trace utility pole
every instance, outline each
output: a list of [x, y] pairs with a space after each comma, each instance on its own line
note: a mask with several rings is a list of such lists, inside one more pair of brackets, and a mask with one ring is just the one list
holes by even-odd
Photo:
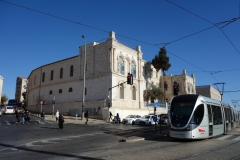
[[[224, 90], [224, 87], [225, 83], [223, 82], [219, 83], [214, 83], [214, 86], [215, 84], [221, 96], [221, 101], [222, 103], [222, 98]], [[217, 85], [219, 84], [222, 84], [222, 91], [219, 90]]]
[[81, 120], [83, 120], [84, 116], [84, 109], [85, 105], [84, 107], [85, 103], [85, 78], [86, 64], [86, 40], [83, 34], [82, 37], [83, 39], [84, 37], [84, 49], [85, 47], [84, 52], [84, 57], [83, 72], [83, 86], [82, 101], [82, 113]]

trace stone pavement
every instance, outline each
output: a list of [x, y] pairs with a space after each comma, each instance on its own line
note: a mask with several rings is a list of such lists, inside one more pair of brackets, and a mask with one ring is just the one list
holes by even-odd
[[[86, 120], [85, 117], [82, 121], [81, 118], [81, 117], [65, 116], [64, 117], [64, 123], [67, 124], [69, 123], [74, 124], [85, 124]], [[111, 123], [105, 120], [93, 119], [89, 118], [88, 120], [88, 124], [109, 124]], [[56, 117], [51, 115], [45, 115], [45, 121], [52, 122], [56, 122]], [[40, 113], [39, 115], [35, 114], [30, 115], [32, 116], [40, 118], [39, 119], [41, 118]]]

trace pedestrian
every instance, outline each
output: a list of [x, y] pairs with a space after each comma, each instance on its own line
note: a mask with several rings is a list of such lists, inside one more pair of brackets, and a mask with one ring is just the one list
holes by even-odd
[[20, 125], [21, 123], [24, 124], [25, 122], [25, 111], [23, 111], [22, 114]]
[[119, 113], [117, 113], [116, 118], [118, 124], [120, 124], [120, 118]]
[[63, 129], [64, 118], [62, 114], [60, 112], [59, 114], [59, 121], [58, 119], [59, 124], [59, 128], [62, 129]]
[[44, 124], [45, 124], [45, 113], [46, 112], [42, 111], [41, 116], [41, 123]]
[[16, 118], [15, 123], [16, 124], [20, 121], [20, 117], [18, 109], [15, 109]]
[[57, 110], [55, 115], [56, 119], [56, 123], [59, 119], [59, 111]]
[[110, 119], [113, 120], [112, 117], [113, 116], [110, 110], [109, 119], [110, 122]]
[[88, 120], [89, 116], [89, 111], [87, 111], [84, 115], [86, 119], [85, 125], [87, 125]]

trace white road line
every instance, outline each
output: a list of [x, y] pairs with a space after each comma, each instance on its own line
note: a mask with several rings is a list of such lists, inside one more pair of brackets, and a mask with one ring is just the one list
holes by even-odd
[[226, 135], [224, 136], [216, 139], [222, 140], [226, 139], [234, 135]]
[[240, 136], [238, 136], [237, 138], [231, 139], [235, 141], [236, 141], [240, 140]]

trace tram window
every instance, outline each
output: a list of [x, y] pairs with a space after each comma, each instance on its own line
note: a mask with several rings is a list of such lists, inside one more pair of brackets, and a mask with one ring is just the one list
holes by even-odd
[[221, 108], [217, 106], [212, 106], [213, 116], [213, 121], [214, 125], [221, 124], [222, 124], [222, 117]]
[[213, 122], [212, 121], [212, 113], [210, 105], [207, 105], [208, 113], [209, 123]]
[[202, 104], [198, 106], [197, 107], [195, 110], [190, 123], [195, 124], [200, 124], [202, 122], [204, 114], [204, 105]]

